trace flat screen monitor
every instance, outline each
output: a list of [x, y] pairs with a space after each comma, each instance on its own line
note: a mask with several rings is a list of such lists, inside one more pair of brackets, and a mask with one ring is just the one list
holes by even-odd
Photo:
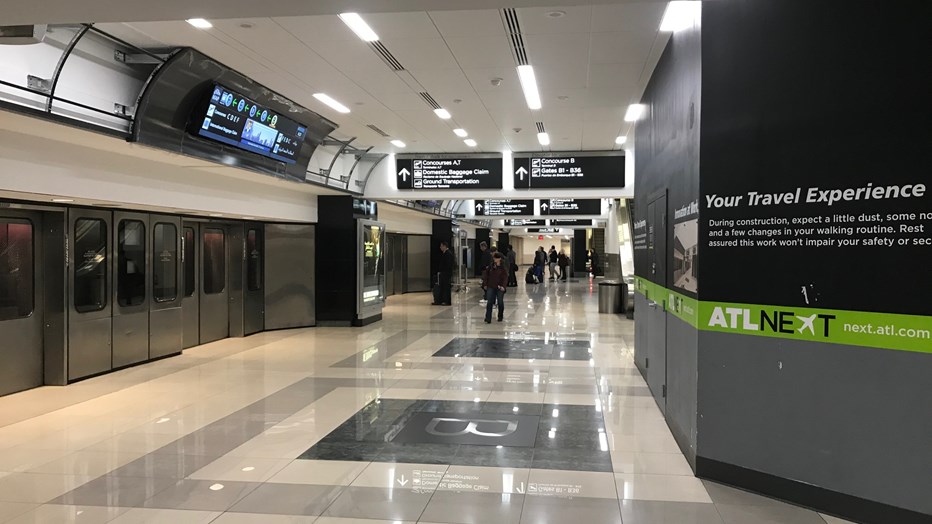
[[307, 134], [307, 127], [268, 109], [243, 96], [220, 85], [215, 83], [205, 111], [202, 105], [191, 121], [197, 126], [197, 135], [289, 164], [295, 164]]

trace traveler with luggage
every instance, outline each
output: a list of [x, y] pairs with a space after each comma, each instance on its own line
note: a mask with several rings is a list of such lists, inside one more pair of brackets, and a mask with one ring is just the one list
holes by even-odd
[[569, 259], [563, 250], [561, 250], [558, 255], [558, 259], [559, 273], [560, 280], [565, 281], [567, 280], [568, 269], [569, 263]]
[[438, 270], [438, 280], [436, 286], [437, 290], [434, 294], [434, 301], [432, 305], [440, 305], [449, 306], [452, 302], [452, 290], [451, 290], [454, 265], [454, 259], [452, 254], [446, 241], [440, 241], [440, 247], [441, 255]]
[[509, 273], [508, 287], [517, 287], [518, 283], [516, 274], [519, 268], [516, 262], [516, 253], [510, 243], [507, 247], [506, 260], [508, 265]]
[[552, 245], [549, 251], [548, 256], [549, 280], [556, 280], [556, 268], [558, 260], [558, 255], [554, 245]]

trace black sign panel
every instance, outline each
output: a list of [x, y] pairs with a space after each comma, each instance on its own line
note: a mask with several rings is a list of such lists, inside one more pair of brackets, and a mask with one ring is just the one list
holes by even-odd
[[523, 215], [535, 215], [534, 199], [523, 199], [521, 200], [478, 200], [474, 201], [475, 214], [483, 216], [500, 216]]
[[588, 227], [592, 225], [592, 219], [552, 219], [549, 221], [549, 225], [558, 227], [563, 226], [563, 227], [584, 226]]
[[625, 157], [619, 155], [605, 156], [583, 156], [565, 155], [567, 156], [529, 157], [515, 157], [513, 169], [514, 187], [518, 189], [555, 188], [623, 188], [625, 183]]
[[398, 189], [430, 190], [469, 189], [502, 189], [502, 158], [411, 158], [396, 158], [396, 177]]
[[541, 214], [552, 215], [601, 215], [602, 205], [601, 199], [551, 199], [541, 202]]
[[368, 218], [377, 219], [378, 215], [378, 209], [376, 201], [353, 198], [353, 205], [354, 217], [359, 218]]
[[518, 227], [537, 226], [546, 226], [545, 220], [541, 219], [510, 219], [505, 221], [506, 226]]
[[290, 164], [294, 164], [307, 134], [307, 128], [256, 103], [240, 94], [216, 84], [212, 92], [210, 101], [205, 114], [195, 116], [194, 122], [198, 127], [197, 134], [248, 151]]
[[560, 232], [560, 228], [529, 228], [527, 233], [535, 233], [552, 234], [556, 234]]

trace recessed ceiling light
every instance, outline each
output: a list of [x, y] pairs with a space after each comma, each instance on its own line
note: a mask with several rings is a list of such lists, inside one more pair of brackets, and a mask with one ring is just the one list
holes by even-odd
[[341, 113], [349, 113], [350, 109], [345, 106], [328, 95], [323, 93], [315, 93], [313, 96], [320, 101], [335, 110]]
[[547, 16], [551, 18], [558, 18], [562, 17], [566, 15], [566, 12], [561, 10], [553, 10], [555, 11], [550, 11], [546, 13]]
[[536, 110], [541, 108], [541, 101], [534, 71], [532, 66], [528, 65], [522, 65], [517, 67], [518, 75], [529, 109]]
[[477, 142], [474, 139], [468, 138], [464, 140], [464, 142], [465, 144], [470, 147], [475, 147], [477, 146]]
[[348, 12], [339, 15], [340, 19], [361, 39], [366, 42], [370, 42], [379, 40], [378, 36], [362, 18], [358, 13]]
[[550, 144], [550, 139], [549, 134], [545, 132], [537, 133], [537, 137], [539, 142], [542, 146], [546, 146]]
[[253, 220], [256, 218], [252, 216], [243, 216], [242, 219], [247, 220]]
[[403, 141], [396, 139], [390, 141], [391, 144], [399, 148], [404, 148], [407, 146], [406, 145]]
[[435, 113], [439, 118], [444, 119], [450, 119], [451, 115], [446, 109], [442, 108], [439, 108], [434, 110]]
[[622, 135], [623, 136], [618, 136], [615, 140], [615, 144], [619, 145], [623, 145], [626, 142], [627, 138], [626, 136]]
[[208, 215], [211, 217], [223, 217], [224, 215], [220, 213], [213, 213]]
[[213, 27], [211, 23], [205, 19], [201, 18], [193, 18], [186, 20], [189, 24], [196, 28], [201, 29], [208, 29]]
[[685, 1], [679, 0], [669, 2], [665, 10], [659, 29], [662, 32], [675, 32], [690, 28], [698, 21], [701, 15], [701, 1]]
[[458, 136], [462, 138], [464, 138], [468, 136], [468, 134], [466, 130], [461, 128], [457, 128], [452, 131]]
[[640, 119], [643, 115], [647, 107], [643, 104], [630, 104], [627, 109], [624, 118], [625, 122], [634, 122]]
[[213, 491], [218, 491], [223, 490], [225, 486], [224, 485], [219, 483], [215, 483], [208, 488]]
[[74, 202], [74, 200], [73, 199], [63, 198], [55, 198], [51, 199], [52, 202], [63, 203]]

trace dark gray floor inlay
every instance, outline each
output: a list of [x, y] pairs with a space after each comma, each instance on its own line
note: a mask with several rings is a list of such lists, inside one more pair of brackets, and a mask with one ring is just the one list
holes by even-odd
[[[599, 434], [604, 431], [603, 415], [592, 406], [517, 403], [391, 399], [383, 399], [370, 403], [301, 455], [298, 459], [366, 461], [464, 465], [612, 472], [610, 453]], [[440, 435], [431, 435], [425, 431], [429, 428]], [[511, 428], [507, 421], [518, 422]], [[532, 431], [536, 434], [532, 437], [524, 431]], [[493, 435], [509, 433], [501, 438]]]
[[509, 339], [477, 338], [464, 338], [460, 337], [452, 340], [432, 356], [439, 357], [470, 357], [516, 359], [569, 360], [589, 360], [592, 356], [591, 344], [587, 341], [581, 340]]

